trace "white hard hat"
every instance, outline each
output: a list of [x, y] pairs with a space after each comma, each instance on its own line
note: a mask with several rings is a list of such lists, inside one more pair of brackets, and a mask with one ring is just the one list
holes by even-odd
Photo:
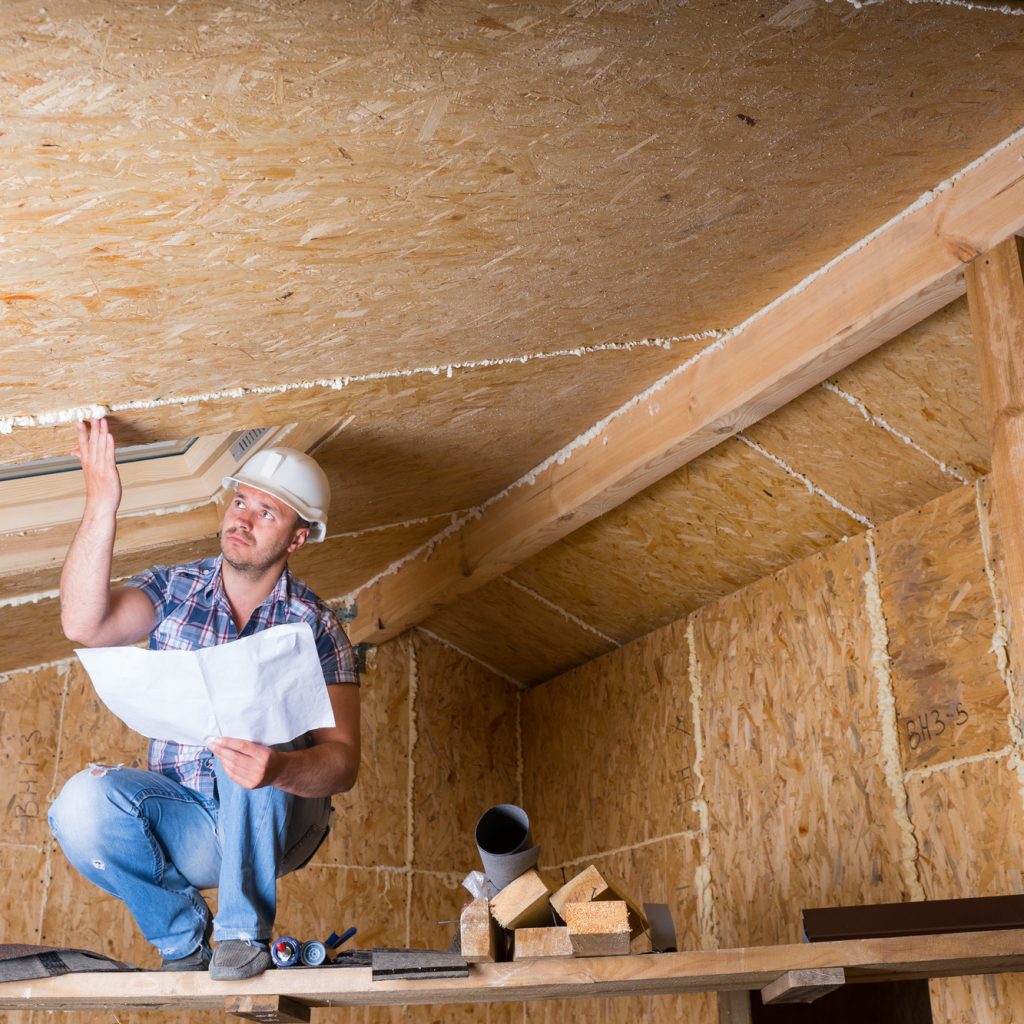
[[252, 455], [235, 475], [223, 477], [223, 486], [234, 488], [241, 484], [250, 486], [276, 497], [312, 524], [308, 538], [309, 542], [322, 542], [326, 537], [327, 514], [330, 503], [330, 487], [326, 475], [313, 458], [299, 451], [285, 447], [268, 447]]

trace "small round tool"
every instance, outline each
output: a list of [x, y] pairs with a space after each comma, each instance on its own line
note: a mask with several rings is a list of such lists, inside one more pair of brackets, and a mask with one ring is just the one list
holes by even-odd
[[299, 961], [302, 946], [298, 940], [289, 936], [282, 936], [272, 942], [270, 949], [271, 959], [277, 967], [283, 968], [295, 966]]
[[303, 965], [311, 967], [316, 967], [322, 965], [327, 959], [327, 950], [325, 944], [318, 940], [310, 940], [302, 944], [301, 949], [300, 958]]

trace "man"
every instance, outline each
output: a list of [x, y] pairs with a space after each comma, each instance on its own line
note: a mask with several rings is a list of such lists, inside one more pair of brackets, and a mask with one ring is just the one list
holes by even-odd
[[[85, 877], [126, 903], [144, 935], [162, 954], [162, 970], [208, 970], [214, 979], [239, 979], [259, 974], [270, 965], [268, 946], [276, 909], [276, 878], [305, 864], [326, 836], [331, 795], [351, 788], [357, 776], [360, 747], [358, 679], [350, 646], [332, 613], [287, 568], [288, 557], [306, 543], [324, 540], [330, 492], [325, 475], [310, 457], [287, 448], [272, 448], [256, 453], [226, 485], [235, 488], [220, 531], [221, 556], [180, 566], [153, 569], [112, 588], [110, 579], [116, 515], [122, 494], [109, 425], [102, 419], [79, 424], [77, 451], [85, 477], [86, 500], [83, 518], [67, 554], [61, 578], [61, 621], [67, 638], [87, 646], [131, 645], [148, 635], [151, 649], [195, 649], [224, 643], [285, 622], [307, 621], [313, 629], [336, 724], [274, 748], [235, 738], [211, 738], [208, 749], [151, 739], [148, 770], [94, 765], [70, 779], [50, 810], [50, 824], [67, 857]], [[199, 889], [218, 887], [218, 910], [214, 921]]]

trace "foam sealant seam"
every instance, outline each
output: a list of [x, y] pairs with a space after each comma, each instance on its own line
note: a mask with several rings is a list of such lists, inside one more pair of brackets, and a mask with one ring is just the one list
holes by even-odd
[[477, 518], [487, 509], [522, 487], [532, 485], [540, 474], [554, 464], [562, 465], [578, 450], [585, 447], [603, 433], [607, 426], [635, 407], [649, 400], [677, 377], [687, 372], [700, 361], [723, 349], [729, 342], [781, 304], [800, 294], [846, 259], [869, 245], [877, 238], [907, 217], [930, 204], [991, 157], [1024, 137], [1024, 126], [924, 194], [904, 209], [753, 314], [739, 325], [719, 334], [713, 342], [687, 359], [679, 366], [599, 421], [589, 429], [505, 488], [420, 547], [397, 560], [351, 594], [348, 598], [353, 599], [359, 592], [398, 572], [404, 565], [423, 555], [427, 557], [439, 543], [458, 530], [472, 518]]
[[979, 5], [968, 0], [903, 0], [910, 5], [929, 4], [957, 7], [965, 9], [1014, 16], [1024, 16], [1024, 9], [1002, 5], [998, 6]]
[[515, 735], [516, 745], [516, 780], [518, 805], [523, 808], [525, 799], [524, 792], [524, 754], [522, 724], [523, 689], [519, 688], [516, 693], [516, 731]]
[[604, 352], [628, 352], [643, 348], [671, 349], [676, 344], [716, 339], [724, 333], [719, 330], [709, 330], [693, 334], [660, 338], [646, 338], [625, 342], [610, 342], [576, 348], [545, 351], [491, 359], [469, 360], [451, 363], [325, 378], [313, 378], [276, 385], [239, 386], [215, 391], [148, 400], [135, 400], [104, 405], [95, 404], [33, 415], [0, 416], [0, 434], [10, 434], [17, 428], [53, 426], [125, 412], [169, 408], [242, 398], [275, 395], [318, 389], [341, 390], [360, 383], [427, 376], [445, 376], [450, 379], [458, 372], [566, 358], [579, 358]]
[[907, 435], [898, 430], [881, 417], [869, 411], [864, 402], [829, 381], [823, 381], [820, 387], [844, 400], [860, 412], [865, 420], [887, 432], [917, 452], [936, 466], [945, 474], [966, 485], [972, 483], [964, 475], [929, 452]]
[[[55, 798], [58, 775], [61, 763], [66, 709], [71, 681], [71, 659], [66, 659], [62, 669], [63, 681], [57, 725], [57, 734], [53, 762], [53, 772], [50, 785], [50, 803]], [[52, 840], [45, 844], [45, 852], [43, 868], [42, 889], [37, 929], [37, 934], [42, 938], [46, 911], [53, 874], [52, 862], [55, 844]]]
[[992, 540], [990, 523], [982, 494], [982, 479], [975, 483], [976, 508], [979, 521], [985, 569], [993, 602], [995, 625], [990, 651], [994, 655], [1008, 694], [1008, 708], [1007, 717], [1012, 750], [1007, 767], [1016, 775], [1019, 799], [1024, 804], [1024, 729], [1013, 676], [1013, 670], [1009, 655], [1010, 637], [1000, 598], [991, 551]]
[[699, 839], [700, 833], [696, 830], [687, 830], [681, 832], [668, 834], [655, 837], [633, 844], [605, 850], [576, 857], [558, 864], [544, 866], [547, 870], [562, 870], [584, 862], [588, 862], [634, 851], [662, 843], [681, 839], [690, 840]]
[[937, 764], [910, 769], [905, 772], [905, 780], [922, 779], [951, 770], [964, 765], [976, 764], [1007, 759], [1013, 759], [1016, 752], [1012, 744], [1000, 749], [951, 759]]
[[869, 566], [864, 576], [865, 602], [871, 636], [871, 666], [875, 679], [882, 739], [883, 772], [892, 798], [892, 813], [900, 835], [900, 869], [909, 900], [924, 900], [926, 896], [919, 875], [919, 847], [916, 831], [909, 815], [905, 776], [902, 769], [897, 720], [897, 711], [890, 669], [888, 629], [882, 604], [876, 552], [873, 535], [870, 531], [867, 536]]
[[474, 662], [493, 674], [507, 681], [518, 690], [526, 690], [526, 685], [480, 658], [466, 651], [452, 642], [437, 634], [421, 625], [417, 625], [416, 629], [427, 636], [469, 660]]
[[11, 608], [21, 606], [27, 604], [35, 604], [45, 600], [49, 600], [59, 596], [59, 588], [52, 588], [50, 589], [31, 593], [18, 595], [7, 598], [0, 598], [0, 608]]
[[714, 899], [714, 892], [711, 868], [710, 818], [709, 807], [705, 792], [705, 778], [703, 772], [704, 750], [702, 720], [703, 684], [697, 652], [694, 620], [692, 615], [687, 623], [687, 641], [689, 654], [687, 668], [690, 687], [690, 702], [693, 722], [694, 754], [692, 769], [695, 792], [691, 806], [697, 812], [700, 826], [696, 836], [699, 842], [700, 860], [695, 870], [694, 881], [702, 948], [710, 950], [719, 948], [721, 940]]
[[502, 577], [504, 581], [560, 615], [580, 628], [616, 648], [622, 645], [614, 639], [567, 610], [560, 605], [548, 599], [536, 591], [506, 575]]
[[407, 948], [411, 946], [413, 882], [412, 874], [415, 852], [415, 754], [418, 739], [416, 705], [418, 694], [418, 660], [413, 636], [409, 635], [406, 640], [408, 647], [409, 682], [408, 693], [408, 737], [409, 749], [407, 783], [407, 794], [406, 879], [406, 899], [405, 944]]
[[371, 865], [348, 864], [338, 863], [318, 863], [318, 867], [331, 870], [350, 871], [368, 871], [376, 874], [405, 876], [409, 873], [410, 869], [404, 865], [383, 865], [379, 864]]
[[60, 669], [78, 661], [77, 657], [72, 656], [62, 658], [29, 666], [24, 666], [4, 672], [0, 672], [0, 687], [10, 682], [13, 677], [24, 672], [34, 672], [46, 669]]
[[[14, 596], [9, 598], [0, 598], [0, 608], [13, 607], [26, 604], [33, 604], [60, 597], [60, 588], [52, 588], [46, 590]], [[131, 575], [111, 577], [111, 584], [118, 584], [130, 579]]]
[[808, 492], [821, 497], [836, 509], [844, 513], [869, 529], [874, 526], [873, 522], [867, 517], [853, 510], [825, 491], [779, 457], [743, 434], [735, 434], [735, 438], [759, 453], [805, 486]]
[[413, 526], [426, 524], [434, 520], [448, 519], [450, 524], [451, 520], [466, 513], [466, 509], [460, 509], [455, 511], [417, 517], [401, 521], [397, 521], [347, 532], [330, 533], [325, 537], [325, 541], [344, 539], [356, 539], [366, 535]]
[[[928, 4], [954, 7], [985, 12], [1019, 16], [1024, 15], [1024, 10], [1003, 5], [998, 6], [980, 5], [969, 0], [903, 0], [909, 5], [915, 5]], [[886, 2], [888, 0], [844, 0], [855, 9], [860, 10]], [[825, 0], [830, 4], [836, 0]]]

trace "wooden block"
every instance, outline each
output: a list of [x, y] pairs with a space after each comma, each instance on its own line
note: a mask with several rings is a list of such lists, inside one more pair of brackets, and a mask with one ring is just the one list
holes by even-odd
[[497, 948], [497, 926], [491, 915], [488, 899], [483, 897], [473, 900], [464, 907], [460, 916], [460, 953], [468, 963], [492, 963], [498, 961]]
[[576, 956], [596, 956], [629, 954], [630, 950], [630, 935], [627, 904], [623, 901], [596, 901], [565, 904], [563, 908], [573, 950]]
[[761, 989], [762, 1002], [766, 1005], [789, 1003], [809, 1003], [845, 985], [845, 973], [843, 968], [818, 968], [787, 971], [778, 978]]
[[286, 996], [280, 995], [262, 995], [258, 996], [236, 996], [228, 997], [225, 1004], [225, 1012], [243, 1019], [264, 1022], [268, 1024], [309, 1024], [311, 1017], [311, 1007]]
[[514, 933], [514, 961], [532, 959], [562, 957], [572, 957], [574, 952], [567, 927], [554, 926], [538, 928], [519, 928]]
[[524, 927], [543, 926], [551, 923], [550, 890], [536, 870], [531, 869], [512, 882], [497, 894], [490, 902], [491, 913], [500, 926], [511, 929]]
[[560, 917], [565, 920], [563, 909], [567, 903], [600, 901], [605, 900], [626, 902], [630, 928], [630, 937], [634, 938], [646, 929], [648, 925], [646, 917], [642, 910], [622, 893], [622, 888], [611, 881], [593, 865], [589, 865], [552, 894], [550, 901], [553, 908]]
[[597, 868], [593, 865], [589, 865], [554, 892], [551, 896], [550, 901], [553, 908], [564, 919], [563, 909], [565, 904], [575, 902], [589, 902], [599, 899], [608, 889], [607, 883]]

